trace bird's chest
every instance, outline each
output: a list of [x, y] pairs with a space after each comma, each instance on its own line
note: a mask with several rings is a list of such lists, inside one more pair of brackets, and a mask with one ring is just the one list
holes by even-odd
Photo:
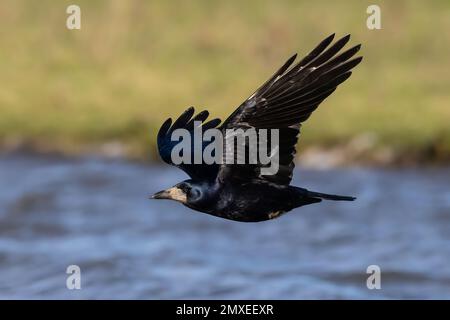
[[227, 216], [237, 220], [245, 220], [256, 221], [272, 219], [276, 218], [286, 211], [284, 208], [285, 203], [284, 199], [280, 196], [276, 190], [254, 187], [256, 186], [248, 186], [236, 187], [228, 189], [222, 190], [218, 198], [216, 205], [216, 212], [223, 216]]

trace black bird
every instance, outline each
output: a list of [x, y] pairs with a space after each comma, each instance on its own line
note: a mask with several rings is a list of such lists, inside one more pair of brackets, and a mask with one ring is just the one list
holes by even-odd
[[362, 57], [352, 58], [361, 49], [359, 44], [337, 55], [350, 39], [350, 35], [343, 37], [330, 46], [334, 38], [334, 34], [325, 39], [305, 57], [293, 65], [297, 55], [292, 56], [278, 71], [246, 100], [219, 126], [221, 121], [217, 119], [206, 121], [209, 115], [208, 111], [203, 111], [194, 116], [194, 108], [187, 109], [173, 124], [170, 118], [166, 120], [159, 130], [157, 139], [160, 156], [167, 163], [175, 165], [171, 159], [171, 152], [177, 142], [171, 141], [171, 133], [176, 129], [183, 128], [193, 132], [194, 128], [194, 121], [201, 121], [202, 129], [216, 128], [222, 131], [239, 128], [245, 129], [254, 128], [257, 133], [259, 129], [279, 129], [279, 171], [273, 175], [261, 175], [262, 164], [181, 164], [177, 166], [188, 174], [191, 179], [181, 182], [169, 189], [153, 194], [152, 199], [169, 199], [177, 201], [192, 209], [212, 215], [227, 219], [246, 222], [256, 222], [275, 218], [297, 207], [319, 202], [323, 199], [353, 201], [354, 197], [320, 193], [289, 185], [291, 181], [297, 142], [301, 124], [310, 117], [311, 113], [342, 83], [351, 76], [351, 69], [361, 62]]

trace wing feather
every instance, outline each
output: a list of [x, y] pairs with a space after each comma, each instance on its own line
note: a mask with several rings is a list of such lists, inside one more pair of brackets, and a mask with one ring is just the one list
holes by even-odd
[[[174, 164], [171, 157], [172, 151], [178, 141], [172, 141], [171, 136], [175, 129], [185, 129], [192, 133], [191, 138], [192, 136], [195, 124], [195, 120], [201, 122], [202, 130], [204, 131], [208, 129], [215, 128], [220, 124], [221, 120], [219, 119], [213, 119], [207, 122], [206, 121], [210, 113], [206, 110], [200, 112], [194, 116], [195, 111], [193, 107], [190, 107], [181, 114], [176, 121], [172, 123], [172, 119], [170, 118], [166, 120], [160, 128], [157, 136], [158, 150], [161, 157], [164, 162], [178, 167], [187, 173], [192, 179], [202, 179], [206, 180], [215, 178], [219, 168], [218, 164], [213, 164], [209, 165], [205, 164], [196, 164], [192, 161], [188, 164], [184, 163], [180, 164]], [[203, 143], [202, 149], [203, 151], [206, 145]]]
[[[289, 184], [291, 180], [294, 166], [294, 157], [301, 124], [308, 119], [314, 110], [329, 96], [335, 91], [337, 87], [351, 76], [351, 70], [362, 61], [362, 57], [353, 58], [360, 49], [362, 45], [357, 45], [338, 54], [350, 40], [349, 34], [331, 44], [334, 38], [334, 33], [319, 43], [312, 51], [297, 63], [293, 65], [296, 55], [288, 59], [279, 70], [234, 111], [225, 121], [220, 128], [225, 132], [228, 129], [245, 128], [262, 129], [278, 129], [280, 138], [278, 151], [279, 161], [279, 170], [275, 175], [269, 176], [261, 175], [261, 170], [264, 166], [260, 163], [251, 165], [227, 164], [222, 164], [217, 175], [219, 179], [231, 178], [240, 179], [259, 179], [280, 184]], [[237, 154], [236, 158], [246, 156]], [[271, 141], [266, 142], [271, 146]]]

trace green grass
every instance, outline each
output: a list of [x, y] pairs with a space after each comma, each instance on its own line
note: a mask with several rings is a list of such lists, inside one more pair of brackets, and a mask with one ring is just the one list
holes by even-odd
[[374, 1], [224, 1], [219, 3], [214, 1], [75, 1], [82, 9], [82, 30], [70, 31], [65, 28], [66, 7], [74, 1], [30, 1], [5, 0], [0, 11], [0, 141], [21, 140], [67, 151], [82, 150], [83, 146], [112, 141], [124, 142], [133, 156], [147, 156], [154, 148], [156, 129], [165, 118], [176, 115], [190, 105], [210, 110], [213, 115], [224, 117], [236, 107], [294, 52], [304, 55], [323, 38], [334, 31], [340, 36], [351, 32], [353, 44], [361, 42], [364, 59], [349, 81], [340, 87], [313, 115], [303, 129], [302, 144], [326, 145], [345, 142], [353, 137], [368, 133], [377, 136], [376, 148], [385, 146], [415, 155], [432, 147], [441, 155], [450, 156], [450, 7], [449, 1], [376, 1], [382, 8], [382, 30], [369, 31], [366, 27], [366, 7]]

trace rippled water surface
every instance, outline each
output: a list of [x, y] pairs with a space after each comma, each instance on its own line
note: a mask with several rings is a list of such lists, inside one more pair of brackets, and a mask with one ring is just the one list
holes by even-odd
[[[276, 220], [250, 224], [228, 221], [195, 212], [176, 203], [146, 199], [149, 194], [174, 184], [185, 177], [181, 171], [167, 166], [146, 166], [124, 162], [93, 159], [73, 160], [18, 156], [1, 156], [0, 161], [0, 298], [63, 298], [72, 299], [117, 298], [157, 299], [174, 298], [254, 299], [343, 298], [450, 298], [450, 169], [373, 170], [363, 169], [325, 170], [318, 171], [301, 169], [296, 171], [294, 183], [318, 191], [358, 196], [357, 202], [324, 202], [295, 210]], [[82, 290], [67, 290], [66, 285], [66, 267], [73, 264], [81, 268]], [[368, 290], [366, 286], [366, 267], [373, 264], [381, 267], [381, 290]]]

